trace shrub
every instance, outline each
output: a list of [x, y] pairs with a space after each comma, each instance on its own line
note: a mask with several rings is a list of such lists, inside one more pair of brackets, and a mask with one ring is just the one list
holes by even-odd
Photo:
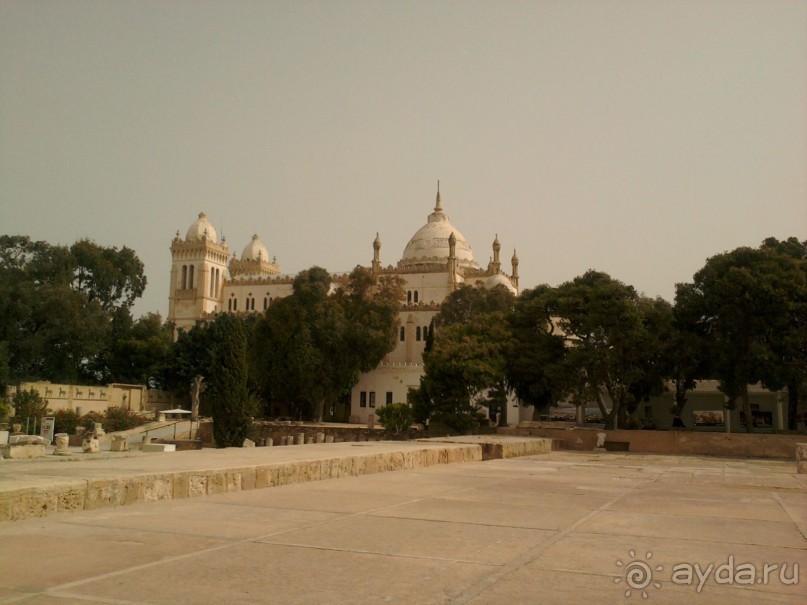
[[76, 433], [76, 429], [81, 423], [81, 418], [78, 413], [73, 410], [67, 409], [63, 409], [55, 412], [53, 415], [55, 419], [55, 433], [63, 433], [74, 434]]
[[105, 417], [103, 414], [93, 411], [92, 411], [85, 414], [81, 417], [79, 426], [83, 426], [87, 432], [91, 432], [94, 428], [94, 423], [99, 422], [103, 424]]
[[410, 406], [405, 403], [394, 403], [378, 408], [376, 411], [379, 421], [384, 427], [388, 433], [395, 435], [399, 435], [405, 432], [414, 421], [414, 415]]
[[148, 419], [123, 407], [111, 407], [107, 409], [102, 421], [105, 430], [110, 432], [123, 431], [131, 429], [144, 424]]
[[41, 424], [42, 418], [47, 415], [47, 400], [42, 399], [38, 392], [33, 388], [27, 391], [23, 390], [15, 393], [12, 399], [12, 403], [15, 409], [14, 420], [24, 425], [27, 418], [37, 419], [35, 423], [30, 423], [29, 430], [34, 431], [34, 427]]

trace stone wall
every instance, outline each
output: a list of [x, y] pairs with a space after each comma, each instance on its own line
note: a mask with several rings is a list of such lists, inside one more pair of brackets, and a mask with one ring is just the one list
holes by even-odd
[[584, 428], [566, 429], [523, 427], [499, 428], [499, 434], [506, 435], [547, 437], [563, 441], [563, 449], [589, 451], [596, 447], [597, 433], [606, 432], [606, 447], [611, 443], [628, 443], [628, 451], [640, 453], [734, 456], [766, 458], [794, 459], [796, 444], [805, 441], [807, 437], [803, 434], [760, 434], [681, 431], [609, 430]]
[[[280, 445], [283, 437], [291, 437], [295, 438], [301, 433], [305, 435], [306, 441], [315, 441], [318, 433], [324, 433], [326, 437], [333, 437], [333, 442], [379, 441], [386, 438], [385, 432], [383, 428], [368, 429], [365, 425], [347, 426], [336, 426], [325, 424], [306, 423], [302, 424], [290, 424], [279, 422], [259, 421], [253, 423], [249, 433], [249, 438], [259, 446], [263, 445], [267, 439], [271, 438], [275, 446]], [[199, 427], [197, 437], [201, 440], [203, 447], [215, 447], [215, 442], [213, 437], [212, 422], [202, 422]]]

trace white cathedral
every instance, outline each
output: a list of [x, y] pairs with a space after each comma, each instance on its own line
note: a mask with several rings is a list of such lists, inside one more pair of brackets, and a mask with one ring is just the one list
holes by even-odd
[[[325, 414], [333, 419], [361, 423], [371, 421], [376, 408], [395, 402], [406, 402], [409, 389], [417, 387], [424, 371], [423, 358], [427, 328], [447, 296], [462, 284], [473, 285], [480, 283], [489, 289], [501, 284], [518, 295], [518, 258], [514, 250], [509, 275], [502, 270], [498, 237], [493, 240], [492, 259], [484, 269], [474, 259], [471, 247], [443, 210], [438, 186], [435, 206], [426, 223], [412, 236], [396, 266], [383, 267], [380, 260], [381, 242], [377, 235], [373, 243], [373, 259], [369, 269], [376, 275], [394, 275], [403, 279], [406, 298], [400, 309], [397, 345], [374, 370], [361, 376], [351, 393], [348, 418]], [[239, 257], [230, 252], [225, 240], [219, 241], [215, 230], [204, 213], [200, 213], [197, 220], [189, 227], [183, 240], [178, 230], [171, 245], [172, 261], [168, 319], [179, 330], [189, 330], [199, 321], [219, 312], [242, 313], [262, 313], [274, 300], [291, 294], [294, 276], [282, 275], [278, 264], [255, 234]], [[531, 411], [514, 409], [507, 416], [511, 422], [518, 422], [520, 416], [530, 417]]]

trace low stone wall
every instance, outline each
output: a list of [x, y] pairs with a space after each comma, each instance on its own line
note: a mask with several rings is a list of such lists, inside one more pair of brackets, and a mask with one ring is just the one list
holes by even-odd
[[[138, 503], [213, 495], [293, 484], [392, 471], [425, 468], [433, 465], [482, 461], [482, 449], [477, 445], [455, 444], [432, 444], [419, 447], [403, 443], [400, 449], [374, 452], [334, 455], [330, 449], [323, 446], [321, 457], [282, 461], [231, 466], [220, 463], [210, 463], [213, 469], [140, 473], [132, 474], [120, 471], [113, 477], [66, 478], [40, 488], [26, 488], [6, 491], [0, 490], [0, 521], [12, 521], [64, 512], [114, 507]], [[169, 456], [176, 457], [190, 454], [176, 453]]]
[[434, 443], [441, 442], [456, 444], [476, 444], [482, 447], [482, 461], [508, 458], [546, 454], [553, 450], [553, 440], [549, 438], [535, 438], [525, 439], [508, 436], [458, 436], [452, 437], [425, 439], [419, 439], [418, 441]]
[[796, 444], [806, 440], [805, 435], [793, 434], [760, 434], [681, 431], [609, 430], [584, 428], [564, 429], [525, 427], [500, 428], [499, 434], [505, 435], [545, 437], [562, 440], [564, 449], [573, 450], [593, 450], [596, 445], [598, 432], [606, 432], [606, 449], [609, 443], [627, 443], [629, 452], [663, 454], [711, 455], [764, 458], [795, 459]]
[[[296, 439], [299, 434], [304, 434], [307, 441], [315, 442], [318, 433], [324, 433], [325, 437], [332, 437], [335, 443], [346, 442], [377, 441], [385, 439], [386, 435], [383, 428], [368, 429], [365, 425], [347, 426], [335, 426], [323, 424], [288, 424], [277, 422], [254, 422], [249, 433], [249, 438], [259, 446], [263, 445], [267, 439], [272, 439], [274, 446], [279, 446], [282, 442], [282, 438], [292, 437]], [[196, 435], [201, 441], [203, 447], [216, 447], [215, 441], [213, 437], [213, 422], [202, 422]]]

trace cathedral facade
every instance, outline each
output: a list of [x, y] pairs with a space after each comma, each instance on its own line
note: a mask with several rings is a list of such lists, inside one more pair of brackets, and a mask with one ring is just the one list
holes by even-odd
[[[376, 408], [392, 403], [406, 402], [409, 389], [417, 387], [424, 370], [423, 353], [430, 324], [446, 297], [461, 285], [481, 284], [488, 289], [501, 285], [518, 295], [518, 258], [514, 250], [509, 274], [504, 271], [500, 259], [501, 246], [496, 235], [492, 245], [492, 259], [485, 268], [475, 260], [470, 245], [457, 228], [453, 226], [443, 208], [438, 187], [435, 205], [426, 222], [410, 239], [396, 265], [381, 266], [381, 242], [377, 234], [373, 244], [373, 259], [368, 269], [375, 275], [399, 276], [403, 281], [406, 297], [400, 309], [396, 346], [374, 370], [363, 375], [351, 392], [349, 417], [339, 419], [359, 423], [373, 421]], [[189, 227], [183, 240], [178, 230], [171, 246], [172, 261], [168, 318], [178, 330], [189, 330], [199, 321], [217, 313], [263, 313], [274, 300], [292, 294], [293, 276], [281, 274], [279, 265], [255, 234], [238, 258], [223, 239], [219, 241], [215, 230], [204, 213], [200, 213], [197, 220]], [[508, 416], [515, 421], [520, 414], [515, 410]]]

